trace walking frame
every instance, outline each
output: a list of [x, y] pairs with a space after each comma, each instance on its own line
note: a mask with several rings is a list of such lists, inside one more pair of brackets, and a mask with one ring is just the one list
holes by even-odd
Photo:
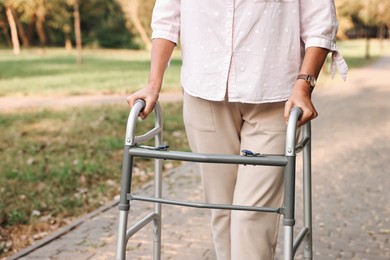
[[[130, 237], [147, 225], [148, 223], [153, 222], [153, 260], [161, 260], [161, 231], [162, 221], [161, 216], [162, 204], [167, 204], [197, 208], [237, 210], [265, 212], [283, 215], [284, 241], [284, 246], [283, 250], [284, 260], [292, 260], [298, 248], [303, 244], [303, 253], [304, 259], [312, 259], [313, 255], [312, 244], [311, 172], [311, 127], [310, 122], [305, 124], [302, 128], [302, 137], [298, 143], [296, 139], [297, 122], [302, 113], [301, 109], [296, 107], [291, 110], [287, 127], [285, 155], [266, 155], [254, 154], [249, 151], [244, 152], [244, 155], [203, 154], [197, 153], [174, 151], [168, 151], [166, 146], [162, 146], [162, 135], [163, 131], [162, 118], [162, 111], [158, 102], [154, 108], [155, 120], [155, 127], [143, 135], [135, 137], [135, 128], [137, 119], [145, 104], [144, 100], [137, 100], [130, 112], [127, 123], [123, 162], [119, 210], [118, 234], [116, 260], [126, 260], [126, 246]], [[277, 166], [284, 167], [284, 204], [281, 208], [258, 207], [252, 207], [240, 205], [230, 205], [199, 203], [170, 200], [162, 198], [162, 159], [210, 163]], [[134, 157], [155, 158], [154, 197], [136, 196], [131, 193], [132, 166]], [[304, 214], [303, 227], [299, 234], [294, 238], [295, 214], [295, 182], [296, 154], [303, 151], [303, 206]], [[154, 202], [154, 210], [128, 229], [127, 223], [131, 200]], [[155, 139], [155, 147], [139, 145], [153, 138]]]

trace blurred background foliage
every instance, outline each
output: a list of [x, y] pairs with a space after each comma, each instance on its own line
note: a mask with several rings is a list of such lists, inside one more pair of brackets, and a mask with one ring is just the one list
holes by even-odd
[[[155, 0], [33, 0], [0, 0], [0, 46], [19, 48], [18, 45], [25, 47], [37, 46], [42, 47], [48, 46], [55, 47], [63, 46], [69, 48], [76, 45], [77, 35], [77, 27], [81, 28], [81, 35], [83, 46], [89, 47], [114, 48], [146, 49], [150, 48], [150, 36], [151, 32], [150, 25], [152, 11]], [[390, 25], [390, 0], [335, 0], [340, 27], [338, 36], [341, 40], [353, 38], [388, 38]]]
[[76, 45], [77, 13], [80, 18], [81, 37], [84, 46], [108, 48], [129, 48], [133, 49], [148, 48], [149, 44], [148, 35], [150, 35], [150, 21], [154, 0], [142, 1], [134, 0], [24, 0], [0, 0], [0, 46], [5, 47], [17, 47], [18, 44], [24, 47], [30, 47], [34, 46], [45, 47], [45, 46], [56, 47], [62, 46], [69, 48]]

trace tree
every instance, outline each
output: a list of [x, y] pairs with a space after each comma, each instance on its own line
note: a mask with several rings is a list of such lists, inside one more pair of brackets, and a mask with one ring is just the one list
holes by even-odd
[[340, 38], [345, 38], [347, 31], [354, 27], [358, 33], [361, 31], [366, 40], [366, 51], [365, 56], [368, 60], [370, 57], [370, 38], [378, 36], [372, 34], [379, 28], [384, 28], [385, 24], [389, 29], [390, 21], [390, 15], [388, 10], [390, 9], [390, 0], [338, 0], [336, 3], [339, 16], [339, 20], [341, 25], [340, 28], [341, 29], [339, 34]]
[[139, 48], [141, 45], [134, 40], [134, 33], [126, 28], [126, 19], [121, 8], [118, 4], [116, 0], [84, 0], [79, 2], [80, 6], [80, 12], [82, 13], [81, 22], [83, 38], [83, 43], [86, 45], [90, 45], [95, 47], [114, 48]]
[[72, 2], [74, 10], [73, 14], [74, 18], [75, 39], [76, 43], [77, 55], [77, 64], [81, 64], [82, 62], [82, 45], [81, 26], [80, 18], [79, 5], [78, 0], [73, 0]]
[[[31, 40], [35, 31], [38, 36], [41, 46], [45, 46], [47, 42], [47, 38], [45, 29], [46, 15], [51, 4], [45, 0], [5, 0], [3, 4], [11, 8], [13, 14], [13, 18], [17, 27], [18, 37], [22, 40], [23, 46], [27, 47], [30, 46]], [[27, 25], [27, 32], [26, 34], [25, 25]]]
[[378, 16], [379, 21], [384, 24], [387, 30], [387, 35], [389, 34], [390, 26], [390, 11], [389, 13], [390, 7], [390, 1], [380, 1], [378, 4], [377, 8]]
[[370, 38], [376, 37], [378, 35], [372, 35], [372, 28], [383, 28], [385, 24], [390, 25], [390, 15], [386, 14], [389, 12], [390, 5], [388, 0], [359, 0], [364, 2], [364, 9], [362, 9], [360, 14], [361, 18], [364, 23], [366, 32], [365, 34], [366, 38], [366, 59], [370, 59]]
[[51, 43], [57, 45], [65, 46], [65, 50], [72, 50], [72, 35], [70, 35], [74, 32], [74, 28], [73, 9], [73, 2], [69, 0], [68, 1], [58, 0], [51, 0], [54, 4], [50, 6], [50, 11], [46, 17], [46, 25], [49, 29], [49, 38]]
[[[7, 24], [6, 26], [6, 22], [1, 16], [0, 18], [0, 27], [6, 42], [9, 47], [12, 47], [12, 42], [9, 36], [8, 29]], [[2, 9], [0, 5], [0, 12], [2, 13], [4, 12], [5, 14], [5, 10]]]
[[152, 14], [155, 3], [155, 1], [153, 0], [149, 0], [147, 1], [140, 1], [139, 3], [138, 12], [138, 16], [142, 25], [146, 32], [149, 38], [150, 38], [152, 33], [151, 24]]
[[45, 30], [46, 15], [48, 10], [48, 3], [44, 0], [35, 0], [35, 5], [36, 25], [36, 31], [38, 35], [41, 47], [42, 47], [46, 46], [47, 42], [47, 38]]
[[[0, 19], [0, 45], [9, 42], [13, 45], [11, 35], [14, 35], [14, 41], [18, 40], [24, 47], [40, 45], [41, 46], [66, 46], [69, 48], [74, 45], [82, 38], [82, 44], [96, 47], [123, 48], [138, 48], [142, 46], [150, 47], [150, 24], [152, 9], [154, 4], [154, 0], [141, 1], [139, 0], [105, 0], [78, 0], [78, 12], [73, 0], [0, 0], [0, 11], [4, 14]], [[6, 6], [12, 9], [12, 17], [6, 14]], [[11, 30], [9, 19], [11, 19], [15, 25]], [[82, 30], [78, 33], [77, 19]]]
[[336, 1], [336, 6], [338, 17], [339, 24], [338, 37], [339, 38], [343, 40], [348, 38], [347, 33], [348, 31], [356, 26], [354, 23], [355, 18], [359, 16], [359, 11], [363, 8], [362, 4], [360, 0], [338, 0], [340, 1]]
[[149, 49], [151, 48], [151, 40], [142, 24], [142, 23], [139, 17], [138, 12], [140, 4], [139, 0], [116, 0], [117, 2], [121, 7], [125, 15], [127, 22], [126, 21], [126, 26], [129, 30], [131, 33], [133, 25], [142, 40], [146, 48]]
[[[18, 31], [19, 36], [22, 41], [24, 47], [29, 47], [29, 41], [26, 34], [23, 26], [19, 18], [18, 19], [18, 15], [14, 14], [14, 18]], [[17, 7], [16, 8], [17, 10]]]
[[19, 55], [20, 53], [20, 45], [18, 36], [18, 32], [12, 8], [11, 2], [8, 1], [4, 2], [4, 3], [6, 10], [6, 14], [8, 21], [11, 33], [11, 39], [13, 46], [13, 51], [15, 55]]

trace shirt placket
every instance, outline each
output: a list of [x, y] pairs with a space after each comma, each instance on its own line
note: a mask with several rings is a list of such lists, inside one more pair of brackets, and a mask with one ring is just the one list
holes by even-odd
[[226, 55], [224, 65], [225, 69], [225, 73], [223, 78], [224, 80], [224, 92], [228, 87], [228, 96], [232, 96], [230, 94], [234, 88], [234, 75], [233, 62], [234, 64], [233, 56], [233, 52], [234, 36], [233, 38], [234, 30], [234, 22], [235, 4], [235, 0], [226, 0], [226, 14], [225, 33], [225, 37]]

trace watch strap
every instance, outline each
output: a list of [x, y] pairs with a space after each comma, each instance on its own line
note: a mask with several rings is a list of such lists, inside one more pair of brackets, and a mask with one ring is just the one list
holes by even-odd
[[315, 77], [313, 75], [303, 74], [299, 74], [297, 78], [297, 79], [301, 79], [306, 81], [309, 84], [307, 85], [311, 88], [312, 92], [315, 86], [315, 83], [314, 84], [312, 83], [314, 79], [314, 83], [316, 80]]

